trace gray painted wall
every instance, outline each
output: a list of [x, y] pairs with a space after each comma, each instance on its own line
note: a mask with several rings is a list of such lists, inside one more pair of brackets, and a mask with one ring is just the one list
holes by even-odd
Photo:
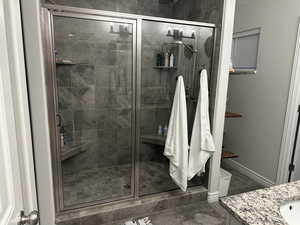
[[294, 53], [297, 27], [299, 16], [300, 1], [296, 0], [279, 0], [275, 1], [263, 0], [237, 0], [237, 5], [234, 31], [236, 32], [258, 27], [262, 29], [261, 34], [258, 58], [258, 66], [256, 75], [239, 76], [231, 76], [229, 81], [228, 106], [228, 110], [244, 114], [242, 119], [227, 119], [225, 129], [226, 129], [224, 146], [229, 150], [236, 153], [240, 156], [236, 161], [268, 179], [275, 182], [276, 178], [282, 134], [287, 102], [292, 65]]

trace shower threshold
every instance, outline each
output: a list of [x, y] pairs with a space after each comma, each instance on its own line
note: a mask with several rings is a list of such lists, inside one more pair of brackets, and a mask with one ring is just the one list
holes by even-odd
[[145, 196], [141, 197], [137, 200], [132, 200], [105, 205], [97, 205], [93, 206], [83, 209], [78, 209], [78, 211], [66, 212], [62, 213], [56, 217], [56, 225], [71, 225], [80, 224], [99, 225], [109, 223], [116, 221], [127, 220], [146, 217], [150, 214], [174, 208], [179, 205], [186, 205], [203, 201], [207, 200], [207, 190], [204, 186], [190, 187], [187, 192], [184, 193], [180, 190], [176, 190], [163, 193]]

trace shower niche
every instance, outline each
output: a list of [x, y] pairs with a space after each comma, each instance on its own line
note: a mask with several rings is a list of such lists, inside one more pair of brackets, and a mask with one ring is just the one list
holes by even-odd
[[[46, 68], [50, 133], [53, 164], [53, 173], [56, 207], [57, 213], [98, 204], [110, 204], [127, 201], [135, 201], [142, 197], [158, 195], [178, 188], [169, 175], [169, 162], [163, 155], [164, 145], [176, 83], [176, 76], [183, 75], [187, 94], [188, 118], [188, 128], [191, 132], [199, 88], [199, 73], [204, 66], [211, 75], [215, 29], [214, 24], [209, 24], [123, 14], [99, 11], [99, 14], [89, 14], [72, 8], [68, 10], [55, 10], [43, 9], [44, 37], [46, 52]], [[204, 177], [197, 177], [188, 183], [190, 187], [203, 185]], [[168, 54], [167, 64], [165, 58]]]

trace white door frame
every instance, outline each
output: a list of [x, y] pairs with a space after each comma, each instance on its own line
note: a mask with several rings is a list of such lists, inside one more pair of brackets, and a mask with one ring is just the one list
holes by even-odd
[[[0, 129], [8, 135], [7, 144], [3, 151], [12, 154], [16, 151], [16, 155], [13, 157], [16, 165], [12, 165], [19, 175], [21, 195], [20, 205], [21, 205], [26, 214], [38, 208], [35, 181], [33, 153], [30, 120], [27, 91], [25, 64], [23, 47], [22, 28], [20, 10], [20, 5], [18, 0], [3, 0], [1, 3], [1, 7], [4, 12], [3, 17], [1, 22], [5, 22], [0, 27], [0, 33], [6, 36], [1, 41], [1, 74], [0, 80], [4, 86], [1, 88], [2, 94], [6, 94], [1, 106], [2, 110], [1, 116], [3, 116]], [[4, 125], [10, 121], [14, 123], [7, 127]], [[5, 63], [8, 59], [7, 69]], [[12, 187], [9, 191], [13, 192]], [[2, 179], [10, 179], [5, 177]]]
[[282, 134], [281, 148], [277, 174], [276, 184], [280, 184], [288, 182], [289, 166], [292, 154], [293, 147], [295, 135], [296, 126], [298, 115], [297, 108], [298, 110], [298, 105], [300, 101], [300, 21], [299, 19], [296, 45], [291, 77], [289, 95], [285, 120], [283, 135]]
[[42, 225], [51, 225], [55, 224], [55, 214], [54, 195], [52, 175], [52, 166], [48, 120], [48, 114], [46, 88], [45, 69], [45, 65], [43, 51], [41, 17], [41, 13], [40, 0], [20, 0], [21, 2], [24, 40], [25, 44], [25, 53], [28, 83], [31, 114], [31, 119], [33, 142], [35, 151], [34, 151], [36, 171], [36, 179], [40, 219]]
[[219, 193], [220, 169], [222, 148], [224, 127], [225, 114], [227, 97], [229, 70], [230, 61], [234, 21], [235, 12], [236, 0], [224, 0], [223, 10], [222, 25], [221, 39], [219, 61], [218, 66], [219, 68], [217, 81], [215, 103], [214, 109], [213, 126], [212, 133], [214, 140], [216, 148], [216, 152], [214, 153], [210, 163], [210, 167], [208, 189], [208, 202], [214, 202], [218, 201], [219, 197]]
[[8, 14], [7, 19], [7, 39], [9, 46], [9, 53], [12, 87], [12, 93], [14, 108], [14, 114], [16, 126], [17, 143], [19, 152], [19, 156], [21, 169], [22, 187], [25, 206], [25, 212], [33, 209], [37, 209], [36, 190], [34, 168], [33, 153], [31, 131], [29, 108], [28, 102], [27, 87], [23, 44], [21, 19], [20, 10], [20, 5], [18, 0], [5, 0], [5, 10]]

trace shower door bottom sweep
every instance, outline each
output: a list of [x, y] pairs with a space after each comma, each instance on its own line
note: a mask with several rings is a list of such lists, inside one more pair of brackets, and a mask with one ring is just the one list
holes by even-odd
[[[163, 155], [164, 147], [176, 84], [176, 77], [182, 74], [185, 84], [187, 99], [189, 138], [191, 133], [199, 90], [199, 72], [204, 66], [211, 75], [214, 42], [214, 25], [192, 22], [147, 17], [100, 11], [98, 16], [94, 10], [90, 14], [85, 10], [64, 7], [63, 10], [55, 10], [43, 9], [42, 14], [46, 64], [46, 79], [48, 99], [49, 122], [56, 210], [59, 213], [96, 205], [135, 201], [143, 197], [179, 189], [169, 175], [169, 160]], [[203, 185], [206, 176], [196, 177], [188, 183], [189, 187]]]

